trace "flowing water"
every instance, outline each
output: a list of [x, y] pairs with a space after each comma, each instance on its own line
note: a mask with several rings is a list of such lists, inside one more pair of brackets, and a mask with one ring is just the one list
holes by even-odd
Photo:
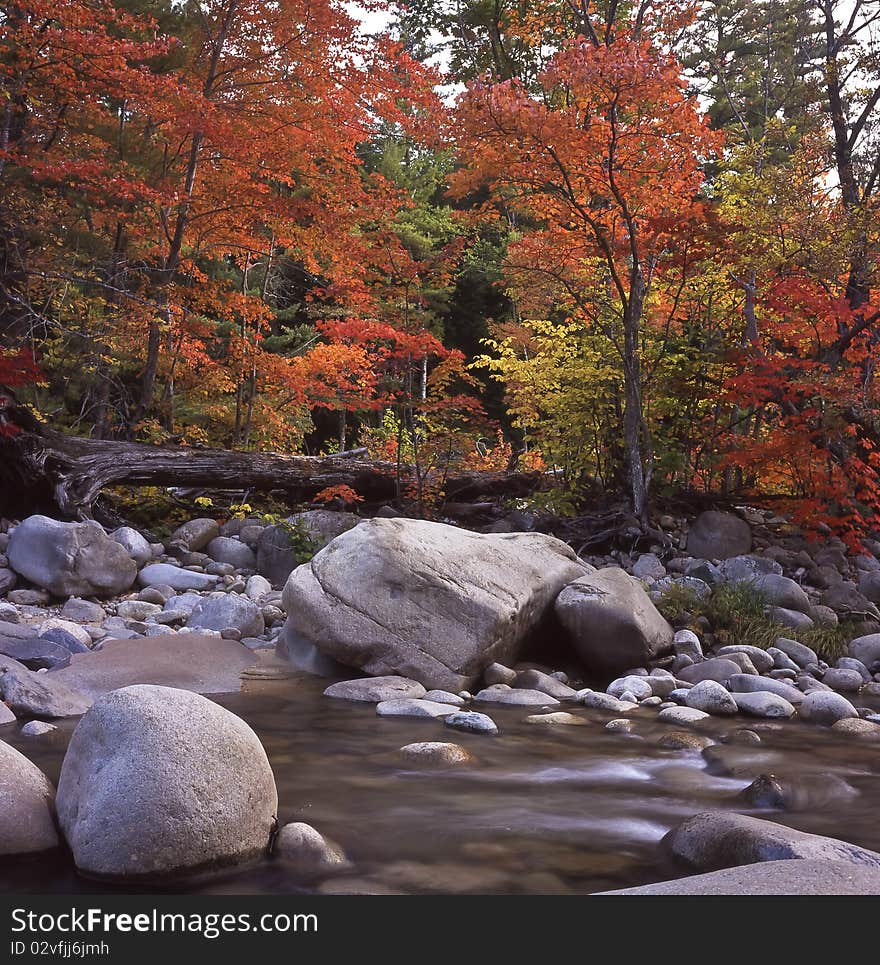
[[[608, 732], [602, 726], [608, 715], [576, 707], [588, 726], [526, 724], [529, 709], [485, 707], [502, 730], [498, 737], [457, 733], [431, 720], [379, 718], [373, 706], [323, 698], [324, 681], [306, 677], [293, 680], [249, 683], [244, 693], [214, 698], [250, 723], [265, 745], [278, 782], [280, 822], [304, 820], [341, 844], [354, 864], [343, 877], [306, 882], [279, 862], [268, 861], [186, 886], [185, 891], [238, 894], [304, 892], [581, 894], [660, 880], [686, 873], [668, 863], [658, 842], [682, 818], [704, 809], [738, 810], [880, 851], [880, 743], [855, 739], [801, 723], [767, 724], [713, 718], [705, 732], [716, 738], [746, 725], [761, 731], [760, 745], [722, 744], [707, 753], [657, 747], [658, 737], [674, 728], [656, 723], [656, 711], [637, 711], [635, 735]], [[37, 859], [4, 863], [0, 891], [19, 893], [119, 891], [118, 887], [80, 879], [65, 860]], [[466, 746], [477, 762], [446, 771], [416, 769], [402, 763], [395, 751], [407, 742], [446, 739]], [[16, 724], [0, 728], [0, 738], [16, 746], [57, 782], [64, 750], [76, 721], [62, 721], [56, 734], [36, 739], [20, 738]], [[760, 773], [774, 773], [796, 790], [793, 810], [753, 810], [737, 796]]]

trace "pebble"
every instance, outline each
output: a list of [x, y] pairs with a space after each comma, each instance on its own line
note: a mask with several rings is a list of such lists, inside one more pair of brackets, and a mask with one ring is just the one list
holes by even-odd
[[444, 724], [448, 727], [465, 732], [487, 734], [493, 735], [498, 733], [498, 728], [495, 722], [487, 715], [476, 712], [455, 712], [445, 718]]

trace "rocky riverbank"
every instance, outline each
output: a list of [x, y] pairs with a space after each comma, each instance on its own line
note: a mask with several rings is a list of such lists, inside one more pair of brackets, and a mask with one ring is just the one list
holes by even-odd
[[[32, 516], [0, 533], [0, 689], [3, 730], [22, 740], [48, 740], [58, 720], [83, 715], [62, 766], [57, 798], [42, 773], [5, 743], [4, 792], [17, 800], [0, 832], [0, 852], [12, 854], [65, 846], [83, 874], [111, 878], [177, 878], [262, 859], [270, 852], [294, 869], [337, 876], [350, 865], [344, 849], [299, 820], [277, 832], [278, 792], [260, 743], [246, 723], [197, 694], [235, 693], [243, 680], [276, 680], [312, 670], [337, 678], [324, 692], [335, 705], [375, 706], [376, 718], [424, 718], [389, 753], [426, 773], [479, 766], [472, 742], [505, 738], [500, 717], [516, 712], [529, 726], [561, 728], [587, 742], [597, 726], [621, 739], [622, 760], [646, 728], [660, 727], [662, 747], [691, 754], [760, 741], [762, 727], [824, 728], [848, 742], [880, 738], [880, 560], [871, 554], [848, 555], [841, 544], [811, 545], [785, 520], [744, 508], [739, 514], [706, 513], [694, 521], [660, 519], [668, 538], [648, 552], [579, 558], [572, 547], [546, 533], [512, 531], [523, 515], [496, 522], [486, 534], [387, 514], [364, 522], [349, 514], [313, 511], [281, 524], [254, 519], [193, 519], [160, 544], [127, 527], [108, 534], [94, 523], [68, 524]], [[763, 626], [779, 631], [761, 646], [740, 642], [690, 605], [725, 588], [744, 587], [761, 602]], [[775, 774], [753, 773], [742, 807], [787, 807], [794, 793]], [[23, 836], [21, 813], [33, 813], [37, 840]], [[843, 655], [808, 645], [847, 638]], [[142, 803], [136, 815], [124, 803], [130, 798]], [[306, 548], [319, 552], [300, 566]]]

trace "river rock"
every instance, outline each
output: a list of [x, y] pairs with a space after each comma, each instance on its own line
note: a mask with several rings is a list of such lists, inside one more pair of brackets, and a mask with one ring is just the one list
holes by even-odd
[[134, 640], [110, 639], [99, 650], [73, 656], [69, 667], [42, 676], [69, 686], [93, 699], [114, 690], [139, 683], [158, 685], [205, 694], [236, 692], [240, 691], [240, 674], [255, 663], [255, 656], [240, 643], [198, 633], [164, 634]]
[[866, 684], [872, 680], [871, 674], [863, 662], [854, 658], [845, 656], [838, 659], [833, 666], [837, 669], [855, 670]]
[[107, 616], [105, 609], [97, 603], [79, 598], [72, 597], [65, 602], [60, 612], [60, 616], [65, 620], [77, 623], [101, 623]]
[[241, 636], [257, 637], [265, 631], [265, 623], [260, 607], [245, 596], [235, 593], [221, 593], [212, 594], [202, 600], [193, 610], [186, 626], [193, 628], [220, 631], [231, 628], [238, 630]]
[[696, 633], [688, 629], [680, 629], [674, 633], [673, 647], [675, 654], [679, 656], [683, 654], [687, 656], [695, 663], [703, 660], [704, 656], [700, 640]]
[[516, 676], [513, 688], [537, 690], [560, 700], [574, 699], [576, 691], [565, 683], [541, 671], [534, 669], [530, 669], [519, 672]]
[[741, 555], [732, 557], [721, 562], [719, 569], [724, 580], [731, 583], [754, 583], [768, 575], [782, 575], [783, 571], [782, 566], [777, 562], [768, 558], [751, 555]]
[[398, 676], [381, 676], [340, 681], [331, 685], [323, 693], [328, 697], [353, 701], [377, 703], [400, 698], [421, 698], [426, 696], [425, 688], [416, 681]]
[[795, 581], [784, 576], [769, 574], [758, 579], [755, 584], [757, 591], [761, 593], [769, 603], [775, 606], [807, 614], [813, 605], [804, 591]]
[[638, 699], [646, 699], [654, 694], [649, 678], [635, 675], [627, 675], [611, 682], [606, 689], [606, 693], [623, 700], [623, 695], [628, 692]]
[[11, 639], [0, 637], [0, 653], [13, 658], [30, 670], [51, 669], [57, 667], [63, 667], [69, 664], [71, 657], [71, 651], [48, 640], [38, 638], [32, 639]]
[[484, 670], [483, 677], [484, 683], [488, 686], [499, 683], [507, 684], [512, 686], [518, 676], [516, 671], [496, 662], [491, 664]]
[[288, 648], [303, 638], [334, 659], [376, 675], [394, 673], [414, 678], [427, 686], [456, 692], [470, 687], [488, 664], [514, 662], [527, 637], [540, 627], [560, 589], [588, 569], [565, 543], [543, 534], [478, 534], [425, 520], [372, 519], [342, 534], [291, 575], [284, 589], [285, 637]]
[[392, 717], [413, 717], [428, 718], [447, 717], [452, 711], [451, 705], [438, 703], [422, 699], [404, 698], [395, 698], [379, 702], [376, 707], [376, 712], [379, 716]]
[[18, 580], [17, 574], [10, 568], [4, 566], [0, 568], [0, 596], [4, 595], [16, 587]]
[[57, 679], [56, 673], [36, 673], [26, 669], [7, 665], [0, 676], [0, 696], [18, 716], [45, 718], [56, 718], [81, 715], [87, 711], [92, 702], [88, 696]]
[[272, 592], [272, 587], [269, 581], [264, 577], [258, 574], [252, 574], [246, 582], [245, 595], [256, 603], [261, 603], [266, 596]]
[[20, 732], [22, 736], [31, 737], [37, 737], [44, 736], [57, 730], [57, 726], [44, 721], [32, 720], [27, 723], [22, 727]]
[[454, 707], [462, 707], [466, 700], [460, 695], [441, 690], [433, 689], [424, 694], [424, 699], [432, 701], [436, 703], [444, 703]]
[[151, 545], [144, 536], [132, 527], [123, 526], [110, 533], [110, 538], [122, 546], [139, 567], [146, 565], [153, 557]]
[[498, 733], [498, 728], [495, 722], [488, 716], [483, 713], [459, 711], [451, 714], [445, 718], [444, 722], [447, 727], [464, 732], [494, 735]]
[[853, 639], [848, 646], [848, 655], [862, 662], [867, 668], [872, 669], [876, 663], [880, 663], [880, 633], [875, 633]]
[[399, 754], [406, 762], [431, 767], [449, 767], [473, 762], [473, 757], [461, 745], [445, 742], [418, 742], [405, 745], [400, 749]]
[[237, 569], [252, 570], [256, 568], [256, 556], [251, 548], [239, 540], [230, 537], [218, 536], [209, 542], [205, 551], [214, 562], [229, 564]]
[[618, 567], [607, 567], [581, 577], [564, 588], [557, 598], [555, 606], [556, 613], [586, 669], [597, 676], [613, 675], [634, 667], [645, 666], [656, 658], [671, 651], [674, 635], [672, 629], [656, 608], [640, 583]]
[[179, 592], [190, 590], [204, 591], [212, 589], [216, 586], [218, 581], [217, 577], [189, 570], [167, 563], [153, 563], [144, 567], [138, 575], [138, 582], [142, 587], [157, 586], [167, 586]]
[[791, 704], [798, 705], [803, 701], [804, 694], [795, 687], [783, 681], [771, 678], [742, 674], [731, 676], [728, 682], [729, 689], [736, 693], [748, 693], [767, 692], [775, 694], [783, 698]]
[[587, 721], [582, 718], [567, 712], [553, 712], [549, 713], [528, 715], [525, 719], [526, 723], [542, 725], [559, 726], [582, 726], [587, 724]]
[[303, 876], [312, 877], [346, 870], [351, 865], [340, 846], [326, 838], [310, 825], [300, 821], [283, 825], [275, 839], [273, 852], [276, 857], [284, 861], [294, 871]]
[[201, 695], [164, 687], [140, 685], [114, 691], [100, 698], [74, 730], [62, 767], [57, 796], [58, 820], [80, 872], [101, 877], [181, 877], [197, 871], [231, 865], [266, 854], [277, 815], [277, 795], [272, 771], [259, 739], [244, 721]]
[[527, 689], [516, 689], [504, 684], [495, 684], [481, 690], [476, 694], [474, 699], [478, 701], [518, 706], [538, 706], [553, 705], [559, 703], [557, 699], [542, 691]]
[[687, 538], [687, 553], [694, 557], [712, 560], [722, 560], [749, 553], [752, 546], [752, 538], [750, 526], [741, 518], [729, 513], [710, 510], [700, 513], [691, 525]]
[[38, 767], [7, 743], [0, 741], [0, 855], [6, 856], [36, 853], [55, 849], [59, 844], [54, 819], [55, 790], [48, 778]]
[[768, 673], [774, 666], [774, 661], [772, 656], [766, 651], [758, 647], [747, 645], [728, 645], [720, 648], [716, 651], [716, 655], [729, 658], [732, 654], [739, 653], [743, 653], [748, 657], [759, 674]]
[[814, 650], [803, 644], [797, 641], [782, 637], [775, 640], [775, 648], [786, 654], [798, 667], [803, 668], [818, 664], [818, 657]]
[[737, 692], [732, 694], [739, 712], [752, 716], [775, 719], [780, 718], [788, 719], [795, 714], [795, 707], [791, 702], [775, 693], [766, 690], [755, 692]]
[[856, 670], [852, 669], [838, 668], [831, 668], [825, 672], [822, 678], [823, 683], [835, 690], [850, 693], [858, 693], [864, 682], [862, 675]]
[[658, 557], [652, 553], [640, 555], [632, 567], [632, 575], [640, 579], [653, 582], [666, 576], [666, 569]]
[[682, 731], [672, 731], [661, 736], [657, 742], [659, 746], [669, 749], [694, 750], [701, 750], [715, 743], [709, 736]]
[[831, 691], [820, 691], [816, 690], [809, 693], [805, 696], [799, 708], [799, 716], [806, 721], [830, 726], [839, 720], [859, 717], [858, 713], [853, 705], [841, 695]]
[[712, 680], [705, 680], [698, 683], [692, 688], [687, 691], [685, 699], [687, 706], [707, 713], [711, 715], [732, 715], [737, 713], [737, 705], [734, 699], [722, 685]]
[[117, 604], [116, 611], [118, 616], [126, 620], [143, 621], [155, 616], [162, 611], [162, 607], [158, 604], [140, 600], [125, 600]]
[[639, 708], [637, 703], [621, 700], [609, 694], [587, 689], [577, 692], [576, 696], [579, 702], [587, 707], [612, 713], [625, 713]]
[[779, 824], [735, 813], [708, 811], [693, 815], [671, 830], [663, 839], [663, 847], [676, 858], [691, 867], [702, 870], [709, 870], [756, 862], [786, 859], [819, 859], [842, 860], [880, 869], [880, 855], [839, 840], [798, 831]]
[[833, 723], [831, 730], [837, 733], [870, 739], [880, 739], [880, 724], [870, 720], [855, 718], [842, 718]]
[[704, 680], [713, 680], [719, 683], [723, 683], [733, 675], [740, 673], [741, 669], [738, 664], [726, 658], [711, 658], [681, 669], [678, 673], [679, 679], [688, 683], [696, 684]]
[[56, 521], [44, 516], [36, 515], [23, 520], [12, 533], [8, 549], [9, 562], [13, 569], [28, 580], [58, 597], [77, 596], [112, 596], [126, 591], [133, 583], [137, 574], [137, 566], [122, 546], [108, 537], [99, 525], [91, 523], [68, 523]]
[[686, 706], [678, 706], [674, 707], [668, 707], [660, 711], [658, 715], [659, 722], [680, 725], [688, 725], [696, 723], [709, 718], [709, 714], [699, 709]]
[[765, 608], [766, 616], [772, 621], [786, 627], [796, 630], [808, 629], [814, 625], [812, 618], [805, 613], [799, 611], [777, 606], [769, 606]]
[[182, 544], [191, 552], [201, 552], [215, 538], [219, 535], [219, 526], [216, 520], [208, 518], [199, 518], [186, 522], [172, 533], [170, 542]]
[[13, 723], [17, 720], [16, 716], [5, 703], [0, 702], [0, 726], [11, 723]]
[[849, 861], [797, 859], [766, 861], [622, 890], [597, 893], [604, 895], [689, 895], [696, 896], [729, 895], [773, 896], [786, 895], [880, 895], [880, 871], [872, 867], [854, 864]]

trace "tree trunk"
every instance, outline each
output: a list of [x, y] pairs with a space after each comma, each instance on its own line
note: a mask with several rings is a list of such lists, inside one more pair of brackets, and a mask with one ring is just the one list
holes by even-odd
[[[301, 499], [310, 498], [325, 488], [347, 484], [368, 502], [379, 503], [396, 499], [396, 464], [369, 460], [364, 449], [322, 457], [178, 447], [159, 447], [123, 441], [101, 440], [62, 435], [36, 422], [29, 412], [14, 404], [0, 411], [4, 426], [12, 425], [22, 430], [13, 435], [0, 435], [0, 513], [23, 514], [41, 511], [72, 519], [90, 519], [103, 488], [116, 485], [181, 487], [188, 486], [220, 491], [277, 491]], [[503, 473], [475, 472], [450, 476], [445, 483], [446, 498], [460, 503], [479, 498], [526, 495], [540, 486], [542, 474], [533, 472]], [[415, 470], [404, 465], [400, 471], [405, 480], [412, 478]]]

